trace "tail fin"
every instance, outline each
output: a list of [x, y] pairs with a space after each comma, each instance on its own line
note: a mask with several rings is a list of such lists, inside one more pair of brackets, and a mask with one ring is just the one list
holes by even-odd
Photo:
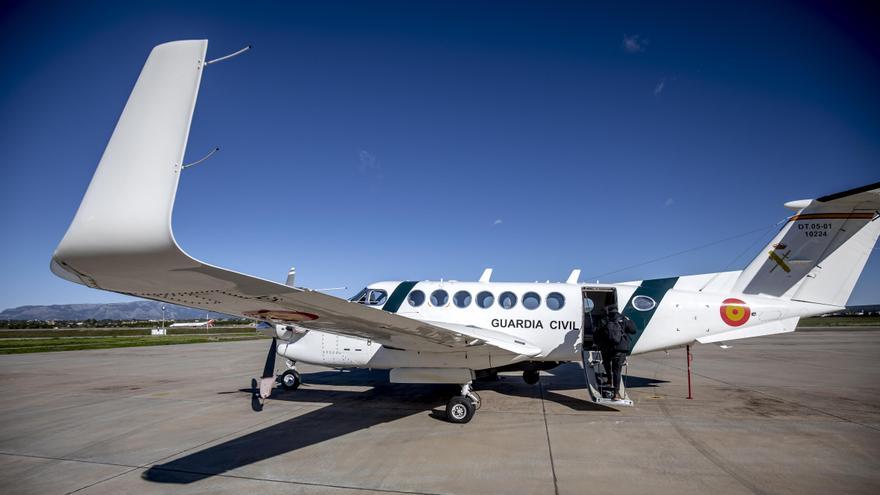
[[785, 206], [800, 210], [786, 224], [765, 249], [746, 268], [735, 283], [734, 290], [747, 294], [758, 294], [844, 307], [880, 235], [880, 182], [812, 200], [790, 202]]

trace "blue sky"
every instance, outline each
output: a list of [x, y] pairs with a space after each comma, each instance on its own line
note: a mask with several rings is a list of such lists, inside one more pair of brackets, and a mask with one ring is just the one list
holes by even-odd
[[[622, 268], [774, 224], [787, 215], [784, 201], [820, 196], [880, 180], [880, 50], [865, 14], [800, 3], [669, 4], [541, 3], [215, 3], [148, 2], [5, 3], [0, 9], [0, 126], [0, 170], [3, 186], [0, 309], [28, 304], [124, 301], [128, 298], [67, 283], [48, 272], [49, 258], [71, 220], [147, 54], [154, 45], [174, 39], [208, 38], [211, 59], [253, 43], [250, 53], [207, 68], [186, 156], [193, 161], [217, 145], [223, 149], [209, 161], [183, 173], [173, 225], [180, 245], [201, 260], [281, 281], [291, 265], [298, 267], [298, 284], [314, 288], [348, 286], [351, 293], [370, 281], [389, 279], [476, 279], [484, 267], [494, 267], [497, 281], [563, 280], [573, 267], [608, 282], [741, 268], [759, 251], [758, 238], [767, 230], [626, 270]], [[880, 258], [873, 254], [850, 304], [880, 303]]]

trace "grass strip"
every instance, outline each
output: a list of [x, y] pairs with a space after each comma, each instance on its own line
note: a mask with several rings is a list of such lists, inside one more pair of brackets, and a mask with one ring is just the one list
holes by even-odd
[[164, 345], [241, 341], [265, 338], [255, 334], [240, 334], [238, 335], [215, 335], [201, 336], [197, 335], [179, 336], [116, 337], [35, 338], [27, 339], [0, 339], [0, 354], [14, 354], [40, 352], [49, 352], [75, 350], [102, 349]]

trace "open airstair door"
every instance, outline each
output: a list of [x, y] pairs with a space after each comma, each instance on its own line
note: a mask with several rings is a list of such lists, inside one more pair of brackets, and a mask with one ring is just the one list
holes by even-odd
[[623, 400], [613, 400], [613, 387], [611, 383], [611, 377], [607, 375], [603, 366], [601, 351], [593, 350], [593, 335], [608, 305], [617, 305], [617, 298], [616, 289], [612, 287], [584, 287], [582, 291], [583, 296], [584, 322], [582, 326], [582, 362], [588, 394], [591, 401], [598, 404], [613, 406], [632, 406], [633, 402], [628, 397], [623, 378], [621, 382], [619, 392]]
[[607, 376], [603, 367], [601, 352], [588, 350], [582, 351], [582, 365], [584, 370], [588, 393], [591, 401], [598, 404], [613, 406], [632, 406], [633, 402], [628, 396], [625, 385], [625, 379], [621, 380], [619, 392], [623, 400], [613, 400], [613, 388], [610, 382], [610, 377]]

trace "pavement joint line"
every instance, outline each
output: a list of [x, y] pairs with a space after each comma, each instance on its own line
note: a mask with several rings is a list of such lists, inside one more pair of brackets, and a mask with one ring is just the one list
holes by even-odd
[[544, 424], [551, 469], [554, 486], [554, 494], [559, 495], [558, 481], [555, 469], [555, 465], [553, 455], [551, 442], [549, 433], [549, 429], [546, 410], [544, 402], [544, 388], [539, 379], [539, 389], [541, 401], [543, 420]]
[[69, 495], [125, 475], [139, 469], [145, 469], [159, 462], [178, 456], [187, 452], [224, 439], [233, 435], [236, 435], [253, 428], [259, 427], [267, 423], [283, 417], [287, 414], [278, 414], [266, 420], [226, 434], [196, 445], [162, 457], [137, 466], [118, 465], [132, 468], [112, 476], [97, 481], [69, 492], [65, 495]]
[[[867, 424], [827, 412], [821, 409], [803, 404], [797, 401], [776, 396], [772, 394], [753, 388], [746, 387], [741, 385], [729, 382], [696, 372], [692, 372], [694, 375], [714, 381], [742, 390], [750, 391], [782, 402], [786, 402], [807, 409], [835, 418], [839, 420], [880, 432], [880, 428]], [[684, 371], [684, 368], [664, 363], [665, 366]]]
[[139, 466], [133, 466], [128, 464], [124, 464], [100, 461], [93, 461], [89, 460], [60, 457], [40, 455], [34, 454], [20, 453], [0, 451], [0, 455], [15, 457], [21, 457], [38, 459], [62, 461], [80, 463], [99, 465], [123, 467], [136, 468]]
[[432, 492], [426, 492], [402, 490], [360, 487], [302, 481], [286, 480], [238, 475], [233, 475], [203, 471], [178, 469], [156, 468], [159, 470], [170, 472], [186, 474], [207, 475], [236, 479], [255, 481], [262, 481], [287, 484], [320, 487], [336, 488], [345, 490], [368, 491], [413, 495], [443, 495], [442, 493]]
[[[747, 478], [742, 476], [733, 469], [726, 465], [722, 457], [713, 449], [687, 432], [678, 421], [669, 416], [669, 422], [680, 436], [689, 444], [709, 461], [726, 473], [747, 489], [756, 495], [766, 495], [767, 493]], [[660, 407], [664, 412], [668, 412], [665, 401], [660, 403]]]

